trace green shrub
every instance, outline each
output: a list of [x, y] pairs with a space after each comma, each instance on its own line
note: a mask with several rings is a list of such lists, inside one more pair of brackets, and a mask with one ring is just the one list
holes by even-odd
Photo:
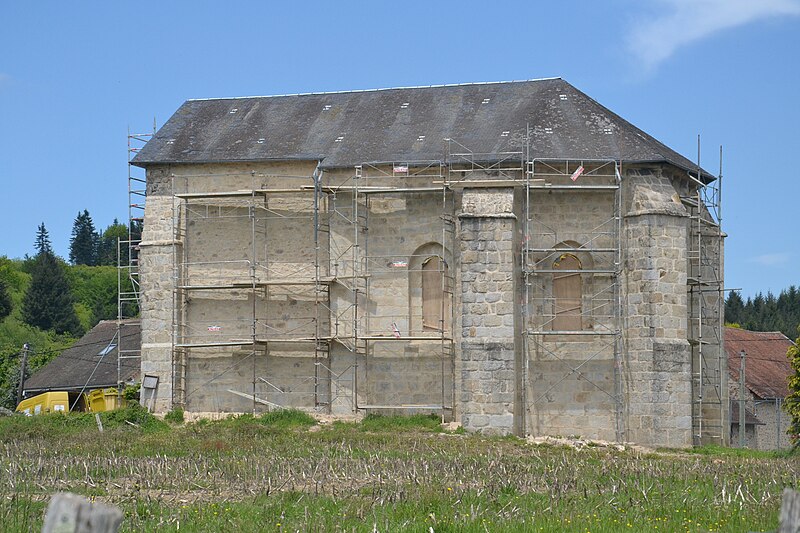
[[82, 431], [96, 425], [93, 416], [87, 413], [54, 413], [35, 416], [13, 416], [0, 418], [0, 442], [7, 442], [23, 440], [42, 439], [63, 436]]
[[[101, 420], [106, 428], [112, 429], [118, 427], [138, 427], [149, 431], [156, 430], [161, 430], [169, 428], [168, 424], [160, 420], [149, 412], [146, 408], [138, 404], [131, 404], [124, 408], [101, 413]], [[88, 414], [93, 420], [93, 414]]]
[[316, 425], [317, 421], [312, 416], [305, 412], [295, 409], [281, 409], [263, 414], [258, 420], [263, 424], [277, 428], [307, 428]]
[[123, 397], [128, 404], [133, 403], [138, 403], [140, 398], [140, 390], [141, 384], [137, 383], [135, 384], [126, 386], [123, 390]]
[[167, 413], [164, 418], [165, 421], [175, 424], [183, 424], [185, 420], [184, 411], [181, 407], [176, 407]]
[[408, 431], [431, 432], [442, 432], [441, 421], [440, 416], [433, 414], [424, 415], [419, 414], [408, 416], [386, 416], [378, 414], [370, 414], [365, 417], [361, 423], [361, 429], [365, 431], [381, 432], [384, 431]]

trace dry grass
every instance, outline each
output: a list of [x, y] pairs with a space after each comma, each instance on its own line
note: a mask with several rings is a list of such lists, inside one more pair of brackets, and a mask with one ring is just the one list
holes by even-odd
[[795, 457], [766, 454], [732, 455], [716, 449], [706, 454], [646, 453], [591, 447], [580, 450], [531, 444], [514, 438], [493, 439], [432, 432], [428, 421], [370, 421], [367, 428], [359, 424], [335, 424], [309, 431], [309, 422], [292, 415], [271, 420], [249, 417], [175, 427], [155, 424], [146, 429], [124, 423], [99, 435], [94, 425], [57, 421], [25, 421], [51, 428], [44, 432], [29, 431], [21, 439], [7, 436], [8, 425], [0, 419], [0, 521], [6, 531], [31, 531], [40, 528], [44, 504], [54, 491], [70, 490], [120, 505], [126, 512], [125, 530], [250, 531], [254, 530], [465, 531], [517, 530], [524, 531], [755, 531], [775, 529], [782, 488], [797, 486], [800, 465]]

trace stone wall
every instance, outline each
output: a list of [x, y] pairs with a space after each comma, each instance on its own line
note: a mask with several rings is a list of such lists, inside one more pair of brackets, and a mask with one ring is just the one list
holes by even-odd
[[634, 171], [629, 172], [623, 182], [625, 199], [623, 281], [625, 345], [624, 350], [624, 379], [626, 436], [628, 440], [650, 445], [675, 447], [690, 446], [692, 442], [692, 372], [691, 353], [687, 337], [687, 260], [688, 216], [668, 178], [656, 172]]
[[491, 434], [506, 434], [520, 431], [522, 406], [518, 399], [521, 344], [517, 321], [518, 311], [515, 307], [517, 296], [515, 284], [519, 278], [518, 262], [513, 259], [517, 232], [513, 189], [476, 189], [464, 191], [460, 221], [461, 311], [460, 373], [458, 377], [461, 422], [466, 429]]
[[[792, 443], [786, 431], [791, 423], [791, 419], [784, 410], [782, 399], [763, 399], [756, 396], [748, 388], [745, 397], [745, 403], [747, 411], [752, 412], [762, 424], [748, 425], [746, 429], [746, 447], [763, 450], [786, 449], [791, 447]], [[738, 419], [730, 418], [730, 446], [739, 447], [738, 434]], [[730, 380], [728, 388], [731, 402], [738, 403], [740, 396], [738, 381]]]
[[[230, 393], [228, 389], [253, 395], [254, 378], [265, 378], [269, 383], [256, 379], [256, 396], [279, 405], [315, 407], [314, 389], [305, 385], [314, 375], [314, 343], [262, 345], [253, 356], [252, 347], [191, 348], [173, 352], [173, 343], [203, 344], [207, 343], [250, 342], [253, 337], [253, 316], [254, 302], [257, 321], [255, 335], [260, 338], [314, 337], [316, 315], [314, 290], [307, 285], [264, 286], [255, 291], [220, 287], [251, 282], [251, 265], [257, 265], [256, 276], [259, 283], [286, 277], [307, 281], [314, 278], [313, 208], [307, 192], [292, 193], [276, 198], [263, 196], [235, 198], [226, 197], [180, 198], [172, 194], [253, 190], [280, 185], [292, 189], [313, 186], [313, 164], [305, 162], [295, 164], [162, 166], [148, 169], [148, 194], [141, 258], [143, 336], [142, 370], [159, 376], [156, 410], [164, 411], [183, 399], [187, 409], [195, 411], [253, 411], [253, 402]], [[206, 285], [217, 289], [189, 290], [177, 287]], [[323, 328], [327, 327], [328, 313], [321, 313]], [[256, 410], [266, 409], [265, 404], [256, 404]]]
[[[452, 251], [453, 231], [444, 231], [444, 216], [452, 216], [452, 194], [443, 199], [442, 191], [384, 193], [362, 196], [354, 207], [352, 193], [346, 190], [337, 194], [331, 206], [336, 215], [331, 217], [330, 248], [332, 272], [342, 280], [331, 289], [332, 330], [342, 341], [332, 352], [333, 375], [331, 411], [335, 414], [351, 414], [356, 404], [367, 412], [395, 413], [424, 412], [441, 412], [444, 405], [447, 418], [453, 415], [452, 300], [445, 307], [445, 332], [423, 327], [422, 319], [421, 268], [425, 261], [434, 256], [442, 259], [446, 269], [444, 284], [452, 291], [455, 269]], [[329, 182], [347, 182], [347, 174], [327, 174]], [[386, 180], [366, 180], [358, 186], [388, 185]], [[354, 326], [358, 329], [359, 341], [352, 345]], [[353, 306], [355, 289], [358, 293], [358, 310]], [[359, 318], [354, 325], [355, 312]]]
[[[323, 175], [327, 185], [345, 185], [341, 192], [324, 196], [319, 207], [321, 229], [318, 248], [314, 240], [313, 164], [295, 163], [177, 166], [149, 169], [146, 242], [143, 248], [144, 330], [143, 369], [160, 377], [158, 411], [171, 408], [173, 376], [176, 380], [176, 401], [185, 396], [186, 409], [199, 412], [265, 410], [265, 405], [228, 392], [252, 393], [268, 403], [306, 408], [322, 407], [341, 414], [350, 414], [358, 406], [423, 406], [438, 413], [443, 405], [453, 413], [453, 386], [452, 335], [452, 302], [447, 303], [445, 332], [431, 331], [422, 326], [421, 265], [430, 256], [441, 257], [449, 272], [447, 286], [452, 297], [453, 280], [452, 233], [443, 233], [443, 215], [452, 201], [435, 192], [374, 195], [354, 206], [351, 198], [352, 169]], [[227, 196], [173, 198], [173, 194], [214, 193], [268, 188], [285, 192], [232, 198]], [[315, 278], [315, 259], [319, 260], [321, 278], [338, 277], [321, 296], [309, 285], [286, 283], [287, 278], [307, 282]], [[192, 344], [241, 342], [242, 347], [196, 347], [172, 352], [174, 342]], [[323, 338], [332, 337], [329, 357], [318, 350], [316, 365], [313, 339], [318, 331]], [[356, 299], [358, 303], [358, 337], [370, 339], [352, 343]], [[254, 293], [248, 286], [253, 265], [259, 287]], [[249, 343], [255, 333], [256, 340], [271, 339], [266, 345], [259, 341], [255, 356]], [[208, 286], [201, 290], [175, 287]], [[253, 310], [258, 321], [253, 331]]]
[[[522, 331], [545, 328], [552, 311], [552, 283], [543, 282], [525, 292], [522, 270], [523, 199], [519, 189], [468, 187], [444, 195], [439, 191], [367, 194], [353, 202], [352, 186], [409, 185], [396, 176], [355, 183], [351, 169], [324, 173], [325, 185], [346, 185], [327, 195], [320, 207], [323, 230], [318, 244], [313, 239], [312, 162], [162, 167], [149, 168], [145, 232], [142, 248], [143, 373], [155, 373], [161, 379], [155, 408], [163, 412], [173, 405], [173, 370], [190, 411], [251, 411], [254, 402], [229, 391], [252, 394], [268, 403], [348, 414], [403, 405], [391, 412], [442, 411], [462, 422], [467, 429], [484, 432], [576, 435], [613, 440], [618, 437], [656, 446], [686, 446], [692, 442], [692, 362], [687, 336], [687, 214], [676, 195], [680, 184], [657, 168], [631, 167], [623, 177], [622, 263], [616, 266], [616, 253], [588, 250], [575, 252], [585, 270], [621, 270], [618, 287], [609, 273], [582, 274], [583, 327], [598, 335], [525, 337]], [[592, 249], [615, 249], [613, 230], [615, 205], [609, 192], [551, 192], [532, 197], [537, 226], [528, 230], [542, 248], [575, 247], [590, 242]], [[421, 267], [430, 256], [440, 258], [446, 266], [445, 284], [450, 292], [443, 333], [422, 324]], [[314, 259], [320, 259], [320, 276], [336, 278], [321, 297], [311, 286], [275, 284], [253, 291], [244, 287], [175, 291], [179, 286], [247, 283], [254, 264], [258, 281], [314, 278]], [[173, 193], [201, 193], [264, 188], [307, 188], [243, 203], [220, 198], [173, 200]], [[242, 341], [240, 346], [188, 349], [185, 368], [172, 364], [174, 340]], [[598, 333], [615, 330], [614, 308], [618, 297], [622, 303], [622, 345]], [[330, 340], [329, 354], [314, 351], [315, 332]], [[552, 266], [552, 258], [536, 251], [526, 262]], [[253, 307], [257, 318], [255, 337], [271, 341], [251, 347]], [[261, 214], [250, 218], [250, 208]]]
[[[267, 411], [271, 406], [259, 401], [253, 403], [252, 396], [254, 389], [256, 397], [275, 406], [313, 408], [315, 404], [314, 377], [314, 358], [308, 356], [308, 346], [303, 350], [296, 350], [294, 357], [289, 356], [289, 350], [281, 349], [276, 357], [261, 349], [257, 350], [255, 358], [251, 349], [212, 348], [193, 350], [189, 359], [186, 374], [187, 399], [185, 409], [190, 412], [223, 412], [234, 413]], [[254, 373], [259, 378], [254, 384], [253, 379]]]
[[[613, 272], [616, 268], [617, 224], [614, 190], [535, 189], [530, 192], [528, 231], [530, 252], [525, 265], [537, 272], [528, 276], [527, 295], [528, 312], [525, 327], [530, 333], [527, 338], [526, 431], [534, 435], [578, 435], [588, 438], [615, 440], [619, 421], [615, 356], [616, 338], [612, 333], [617, 329], [615, 313], [618, 290]], [[580, 335], [551, 335], [555, 314], [554, 275], [553, 271], [563, 252], [576, 257], [587, 274], [580, 274]], [[607, 178], [591, 178], [593, 185], [614, 185], [613, 173]], [[558, 185], [569, 184], [563, 178], [548, 179]]]
[[173, 200], [171, 196], [160, 194], [160, 187], [167, 188], [162, 182], [164, 178], [162, 172], [148, 172], [148, 198], [145, 210], [145, 222], [139, 256], [140, 284], [141, 299], [140, 304], [142, 334], [141, 359], [142, 375], [154, 375], [159, 377], [158, 389], [154, 393], [153, 408], [159, 412], [164, 412], [172, 408], [172, 376], [173, 280]]
[[783, 409], [782, 402], [772, 399], [770, 400], [755, 400], [753, 409], [755, 416], [765, 424], [762, 426], [756, 426], [757, 442], [758, 449], [766, 450], [779, 449], [787, 449], [792, 447], [792, 443], [786, 431], [791, 423], [791, 419]]
[[[747, 424], [745, 428], [745, 447], [752, 449], [760, 449], [758, 445], [757, 428], [761, 426]], [[739, 427], [738, 422], [734, 422], [731, 424], [730, 437], [730, 447], [739, 447]]]

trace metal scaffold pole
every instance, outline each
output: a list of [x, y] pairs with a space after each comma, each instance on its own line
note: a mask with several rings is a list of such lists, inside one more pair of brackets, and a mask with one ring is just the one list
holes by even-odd
[[690, 216], [689, 235], [690, 244], [687, 282], [688, 286], [689, 328], [688, 337], [692, 352], [692, 417], [693, 441], [696, 446], [711, 443], [727, 445], [726, 413], [729, 408], [727, 404], [727, 365], [723, 350], [724, 320], [724, 294], [722, 232], [722, 151], [720, 147], [720, 171], [716, 181], [704, 175], [700, 162], [700, 137], [698, 136], [697, 164], [693, 176], [690, 172], [691, 193], [680, 197]]
[[156, 125], [154, 120], [153, 131], [146, 133], [131, 133], [129, 128], [127, 135], [127, 168], [128, 206], [127, 237], [117, 239], [117, 378], [118, 399], [121, 403], [124, 385], [122, 377], [123, 361], [127, 359], [141, 359], [141, 347], [138, 334], [131, 330], [140, 327], [139, 315], [140, 305], [139, 255], [141, 242], [147, 192], [147, 183], [146, 176], [132, 164], [132, 160], [145, 144], [155, 135]]
[[[323, 264], [322, 241], [328, 231], [323, 198], [327, 194], [322, 188], [319, 172], [298, 175], [251, 170], [238, 173], [173, 173], [173, 184], [179, 179], [181, 186], [173, 186], [174, 219], [180, 223], [173, 227], [174, 259], [174, 310], [173, 358], [175, 391], [185, 409], [204, 411], [216, 409], [215, 405], [233, 402], [237, 396], [246, 399], [251, 412], [292, 406], [292, 394], [312, 397], [313, 406], [323, 405], [321, 386], [326, 371], [330, 337], [326, 315], [330, 316], [329, 286], [332, 280]], [[292, 386], [276, 382], [273, 371], [280, 359], [308, 351], [308, 374], [294, 376]], [[230, 363], [211, 375], [203, 359], [211, 355], [230, 358]], [[230, 230], [226, 238], [232, 241], [245, 235], [246, 247], [220, 240], [209, 241], [207, 236]], [[292, 317], [280, 308], [290, 301], [302, 303], [302, 313]], [[307, 239], [310, 249], [306, 252], [288, 244], [293, 239]], [[220, 184], [240, 182], [249, 179], [249, 187], [224, 189]], [[238, 377], [249, 366], [247, 385]], [[309, 257], [298, 263], [295, 257]]]
[[[625, 429], [622, 377], [621, 277], [622, 201], [621, 161], [577, 159], [556, 161], [536, 158], [528, 146], [525, 157], [522, 273], [524, 284], [522, 311], [524, 356], [523, 371], [523, 393], [527, 433], [534, 434], [541, 428], [554, 425], [550, 419], [560, 417], [570, 408], [568, 404], [558, 405], [551, 398], [567, 395], [571, 387], [585, 387], [596, 395], [596, 403], [608, 402], [615, 440], [624, 441]], [[601, 217], [591, 222], [574, 221], [575, 227], [569, 230], [552, 221], [552, 205], [570, 204], [567, 198], [590, 194], [603, 206]]]

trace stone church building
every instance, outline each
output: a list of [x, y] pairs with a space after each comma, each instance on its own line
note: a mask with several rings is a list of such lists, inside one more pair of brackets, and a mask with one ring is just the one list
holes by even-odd
[[727, 443], [728, 393], [726, 358], [722, 356], [722, 234], [719, 223], [719, 180], [559, 78], [539, 80], [260, 97], [188, 100], [135, 156], [131, 164], [146, 170], [144, 229], [136, 260], [141, 292], [141, 369], [150, 380], [152, 405], [161, 413], [178, 406], [192, 413], [258, 412], [288, 406], [334, 415], [436, 413], [471, 430], [494, 434], [569, 435], [663, 446]]

